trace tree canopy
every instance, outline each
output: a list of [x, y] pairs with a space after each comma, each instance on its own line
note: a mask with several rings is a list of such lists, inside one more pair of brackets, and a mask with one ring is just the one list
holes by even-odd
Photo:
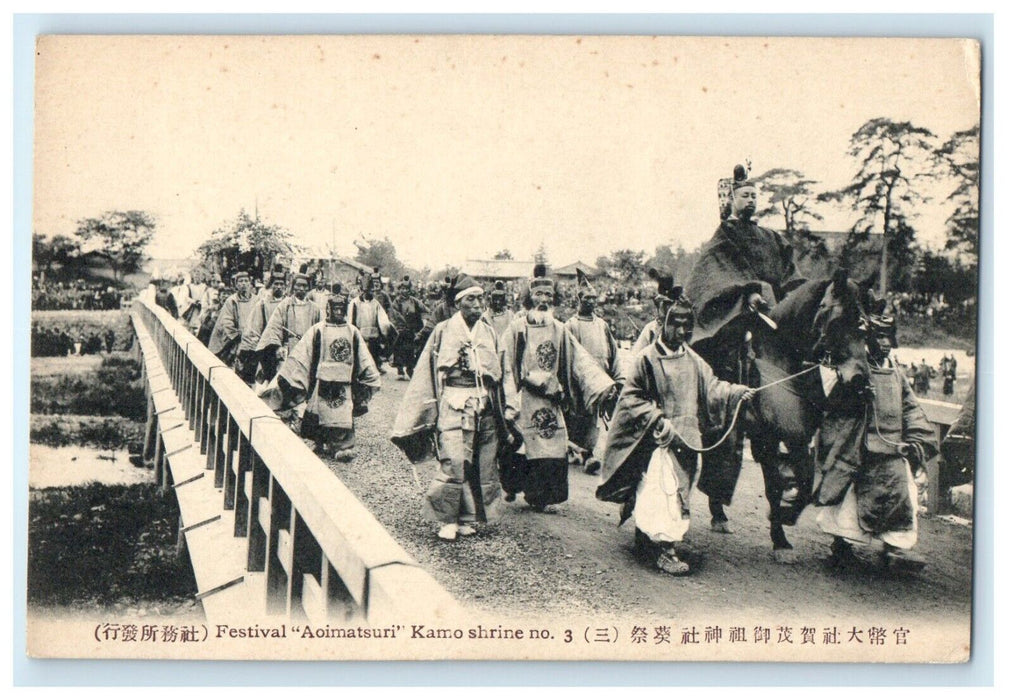
[[955, 185], [947, 199], [955, 208], [947, 220], [948, 226], [946, 248], [967, 255], [975, 255], [977, 249], [979, 229], [979, 179], [980, 175], [979, 140], [979, 126], [955, 133], [934, 153], [936, 163], [943, 175]]
[[892, 238], [899, 232], [893, 225], [911, 213], [909, 206], [927, 200], [916, 186], [929, 170], [928, 166], [934, 150], [934, 133], [907, 121], [898, 122], [882, 117], [867, 121], [851, 137], [847, 154], [856, 162], [857, 170], [850, 183], [840, 190], [821, 194], [820, 199], [826, 201], [850, 201], [858, 217], [852, 227], [852, 233], [866, 237], [877, 229], [884, 237], [881, 252], [880, 277], [880, 294], [887, 292], [889, 251]]
[[244, 270], [258, 277], [262, 276], [265, 270], [279, 258], [291, 257], [303, 249], [291, 242], [292, 233], [277, 224], [269, 224], [258, 216], [252, 217], [242, 208], [236, 217], [225, 222], [212, 233], [211, 237], [199, 246], [196, 252], [208, 268], [215, 270], [225, 278], [237, 271]]
[[117, 281], [122, 281], [124, 275], [138, 270], [146, 258], [145, 250], [154, 234], [156, 221], [152, 215], [144, 211], [136, 210], [126, 211], [107, 211], [97, 218], [86, 218], [79, 221], [75, 234], [82, 242], [82, 250], [98, 256], [107, 261]]

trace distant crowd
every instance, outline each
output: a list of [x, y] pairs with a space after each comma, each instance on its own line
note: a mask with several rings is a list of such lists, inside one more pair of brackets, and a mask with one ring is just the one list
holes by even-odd
[[32, 279], [32, 310], [116, 310], [121, 308], [137, 295], [134, 289], [118, 289], [107, 284], [81, 280], [61, 281], [45, 280], [37, 274]]

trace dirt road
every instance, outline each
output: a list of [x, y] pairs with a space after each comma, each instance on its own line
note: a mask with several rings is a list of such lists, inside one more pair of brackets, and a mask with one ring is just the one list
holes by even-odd
[[[817, 559], [825, 552], [829, 538], [818, 530], [810, 509], [788, 533], [800, 561], [793, 565], [777, 564], [771, 557], [760, 467], [747, 461], [729, 514], [737, 532], [727, 536], [709, 531], [706, 498], [695, 490], [692, 502], [694, 519], [687, 539], [706, 556], [697, 574], [684, 578], [673, 578], [638, 564], [633, 555], [633, 522], [618, 528], [618, 506], [597, 501], [593, 494], [598, 478], [570, 469], [570, 500], [555, 514], [536, 514], [519, 502], [500, 504], [500, 519], [481, 527], [479, 535], [449, 543], [436, 539], [436, 526], [423, 520], [420, 510], [422, 491], [414, 482], [409, 464], [386, 437], [406, 384], [395, 380], [392, 372], [384, 377], [383, 391], [372, 400], [370, 413], [357, 422], [359, 446], [355, 460], [347, 464], [328, 462], [332, 469], [361, 499], [391, 533], [442, 584], [466, 605], [498, 614], [649, 614], [668, 617], [748, 608], [766, 614], [819, 614], [824, 621], [881, 615], [929, 617], [942, 623], [967, 624], [971, 605], [972, 529], [935, 518], [920, 518], [919, 550], [931, 563], [919, 577], [902, 578], [869, 570], [845, 572], [830, 571]], [[418, 468], [423, 490], [434, 470], [431, 464]]]

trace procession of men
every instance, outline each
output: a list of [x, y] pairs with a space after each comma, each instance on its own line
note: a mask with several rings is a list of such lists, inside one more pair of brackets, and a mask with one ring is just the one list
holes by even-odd
[[[635, 520], [635, 551], [660, 572], [681, 577], [694, 569], [682, 541], [690, 522], [690, 494], [694, 483], [707, 497], [711, 530], [731, 536], [739, 526], [727, 517], [742, 466], [745, 429], [756, 394], [763, 391], [756, 365], [756, 334], [778, 328], [771, 311], [804, 281], [797, 273], [792, 248], [780, 233], [756, 225], [757, 188], [742, 165], [720, 183], [720, 223], [684, 285], [670, 270], [651, 270], [654, 318], [643, 327], [627, 357], [598, 309], [599, 293], [590, 277], [578, 269], [577, 310], [565, 323], [555, 317], [562, 295], [545, 265], [537, 264], [512, 305], [502, 279], [487, 289], [464, 273], [428, 285], [400, 278], [393, 298], [386, 293], [381, 268], [372, 268], [353, 289], [304, 266], [294, 273], [278, 263], [259, 281], [244, 269], [233, 272], [228, 290], [214, 277], [196, 284], [160, 285], [155, 300], [190, 328], [279, 414], [296, 415], [293, 427], [318, 454], [348, 463], [356, 454], [355, 420], [366, 414], [389, 361], [405, 387], [389, 437], [412, 466], [437, 460], [436, 476], [420, 490], [420, 507], [439, 539], [449, 542], [475, 534], [511, 502], [537, 514], [552, 513], [570, 498], [570, 467], [600, 476], [596, 497], [620, 505], [620, 522]], [[777, 468], [764, 476], [787, 509], [797, 512], [810, 501], [822, 511], [818, 523], [832, 537], [829, 561], [836, 565], [853, 561], [853, 546], [880, 546], [892, 562], [917, 570], [926, 562], [906, 552], [915, 545], [916, 484], [927, 460], [937, 452], [936, 440], [903, 372], [888, 359], [896, 344], [894, 322], [875, 301], [862, 322], [863, 372], [881, 390], [872, 406], [868, 395], [834, 379], [835, 366], [826, 364], [826, 416], [815, 438], [816, 478], [811, 492], [795, 476]], [[777, 438], [751, 434], [752, 453], [776, 463], [784, 450]], [[867, 420], [871, 408], [891, 420]], [[771, 522], [781, 524], [782, 512], [772, 507]], [[953, 383], [952, 360], [944, 366]]]

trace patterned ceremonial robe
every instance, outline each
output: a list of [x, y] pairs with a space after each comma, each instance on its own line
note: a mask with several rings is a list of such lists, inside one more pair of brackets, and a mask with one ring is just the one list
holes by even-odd
[[[817, 442], [817, 471], [814, 488], [814, 505], [819, 506], [841, 506], [850, 488], [854, 491], [858, 528], [852, 515], [851, 531], [837, 531], [826, 526], [830, 521], [842, 526], [841, 513], [832, 508], [818, 516], [818, 523], [831, 534], [860, 539], [864, 535], [878, 537], [895, 546], [909, 548], [915, 545], [915, 522], [918, 505], [914, 502], [911, 474], [939, 452], [937, 435], [904, 376], [897, 368], [870, 366], [871, 391], [868, 396], [837, 385], [831, 390]], [[915, 445], [911, 454], [917, 463], [912, 465], [899, 453], [899, 445]]]
[[[459, 312], [437, 325], [423, 349], [395, 420], [391, 439], [413, 463], [424, 462], [435, 454], [440, 462], [440, 469], [429, 486], [424, 500], [423, 513], [427, 518], [444, 523], [488, 520], [501, 494], [497, 465], [498, 436], [495, 415], [500, 397], [501, 369], [496, 335], [491, 327], [480, 318], [470, 330]], [[473, 457], [466, 466], [465, 456], [470, 453]]]
[[371, 394], [380, 387], [380, 376], [363, 338], [356, 328], [346, 323], [341, 325], [319, 322], [311, 327], [292, 348], [278, 371], [279, 385], [285, 384], [306, 398], [306, 406], [300, 429], [301, 436], [321, 443], [327, 442], [331, 450], [352, 449], [355, 439], [353, 407], [367, 404]]
[[606, 440], [601, 483], [596, 492], [597, 499], [626, 504], [624, 521], [633, 510], [633, 503], [638, 485], [656, 446], [650, 435], [661, 417], [669, 419], [679, 436], [669, 445], [674, 458], [684, 510], [683, 519], [689, 518], [690, 490], [697, 467], [697, 453], [686, 447], [701, 448], [702, 430], [715, 427], [725, 428], [731, 420], [736, 404], [748, 387], [719, 381], [705, 361], [685, 344], [673, 352], [659, 340], [642, 350], [631, 363], [631, 372], [621, 393]]
[[564, 411], [579, 411], [593, 415], [601, 400], [614, 384], [612, 379], [566, 329], [564, 324], [548, 315], [545, 323], [536, 323], [531, 311], [515, 319], [501, 340], [503, 349], [504, 389], [506, 406], [516, 412], [515, 423], [524, 440], [524, 459], [517, 469], [506, 470], [502, 477], [504, 488], [510, 493], [525, 492], [526, 501], [537, 507], [563, 502], [568, 499], [567, 431]]
[[[761, 227], [752, 221], [733, 218], [722, 222], [711, 239], [705, 244], [687, 282], [686, 291], [694, 306], [695, 325], [691, 346], [713, 369], [722, 380], [733, 382], [745, 382], [750, 372], [751, 357], [744, 340], [745, 330], [742, 325], [732, 322], [748, 310], [747, 298], [757, 291], [772, 309], [799, 280], [793, 258], [793, 250], [786, 240], [775, 231]], [[742, 465], [743, 432], [739, 428], [718, 449], [704, 454], [698, 488], [714, 500], [728, 505], [731, 501]], [[708, 439], [717, 439], [720, 435], [708, 435]]]
[[494, 312], [491, 308], [487, 308], [483, 313], [483, 318], [493, 327], [498, 339], [503, 335], [514, 319], [514, 314], [510, 309], [506, 308], [500, 312]]
[[[605, 320], [596, 315], [586, 318], [574, 314], [566, 323], [565, 327], [577, 340], [581, 345], [612, 378], [614, 382], [622, 384], [626, 373], [619, 361], [616, 342]], [[577, 410], [567, 414], [567, 427], [570, 440], [583, 449], [592, 452], [599, 437], [599, 422], [596, 415]]]
[[225, 363], [231, 365], [253, 309], [256, 302], [252, 295], [245, 299], [241, 299], [237, 292], [225, 299], [211, 336], [208, 348]]
[[289, 352], [293, 348], [312, 326], [321, 322], [323, 315], [319, 307], [310, 301], [305, 299], [301, 301], [293, 295], [284, 299], [275, 309], [272, 313], [256, 347], [256, 351], [260, 352], [274, 348], [285, 347]]

